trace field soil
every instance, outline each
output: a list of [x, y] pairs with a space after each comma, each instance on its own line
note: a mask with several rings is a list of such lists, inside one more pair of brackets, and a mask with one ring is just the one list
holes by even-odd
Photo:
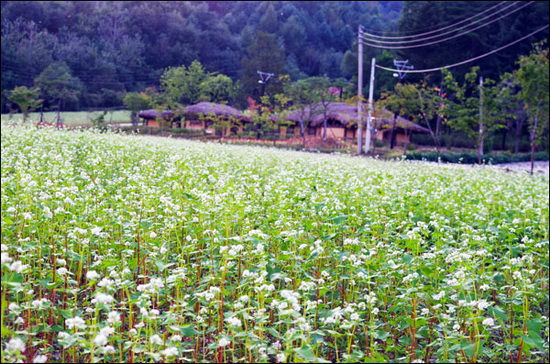
[[[524, 172], [529, 173], [531, 166], [530, 162], [518, 162], [516, 163], [506, 163], [494, 165], [493, 167], [505, 169], [506, 171], [515, 172]], [[534, 174], [545, 174], [548, 178], [549, 174], [549, 161], [534, 161]]]

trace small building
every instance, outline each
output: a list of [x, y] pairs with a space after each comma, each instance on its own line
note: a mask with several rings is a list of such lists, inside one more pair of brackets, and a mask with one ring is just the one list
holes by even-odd
[[[144, 120], [143, 122], [144, 126], [153, 127], [159, 127], [160, 125], [158, 118], [157, 120], [158, 111], [155, 109], [151, 109], [147, 110], [139, 111], [138, 116]], [[178, 127], [181, 123], [181, 113], [175, 113], [170, 110], [165, 110], [160, 114], [163, 120], [170, 124], [170, 127]]]
[[188, 106], [184, 108], [185, 121], [183, 127], [188, 129], [197, 130], [205, 129], [205, 133], [214, 134], [217, 127], [219, 135], [228, 136], [232, 133], [236, 133], [243, 130], [243, 123], [249, 120], [240, 111], [227, 105], [208, 102], [201, 102], [194, 105]]
[[[287, 120], [294, 122], [297, 128], [298, 134], [300, 129], [300, 122], [305, 120], [307, 127], [307, 134], [310, 136], [323, 137], [325, 134], [325, 119], [326, 121], [326, 136], [329, 138], [335, 138], [345, 140], [356, 140], [357, 136], [357, 124], [358, 120], [357, 105], [351, 105], [341, 102], [334, 102], [324, 106], [321, 104], [314, 104], [301, 110], [296, 110], [289, 114]], [[396, 143], [409, 143], [411, 132], [429, 133], [429, 130], [401, 117], [394, 118], [394, 114], [385, 109], [378, 111], [375, 108], [372, 128], [376, 131], [374, 137], [379, 140], [390, 141], [393, 134]], [[363, 112], [363, 121], [365, 124], [367, 117], [366, 108]]]

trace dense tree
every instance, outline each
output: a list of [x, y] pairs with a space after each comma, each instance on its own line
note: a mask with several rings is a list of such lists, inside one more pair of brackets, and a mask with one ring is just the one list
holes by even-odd
[[444, 112], [448, 119], [447, 123], [454, 129], [462, 131], [474, 140], [478, 155], [478, 163], [481, 163], [482, 157], [484, 153], [484, 142], [494, 131], [504, 126], [502, 122], [503, 118], [501, 114], [503, 109], [500, 104], [502, 99], [502, 87], [496, 86], [494, 81], [490, 79], [483, 80], [479, 74], [479, 67], [472, 67], [470, 72], [465, 75], [465, 79], [463, 84], [459, 85], [450, 72], [445, 72], [444, 85], [445, 89], [448, 90], [448, 96], [444, 108]]
[[[403, 10], [398, 25], [400, 35], [409, 35], [432, 32], [416, 39], [432, 37], [442, 33], [436, 30], [446, 27], [445, 33], [464, 27], [464, 28], [443, 36], [430, 39], [417, 43], [403, 43], [399, 45], [408, 46], [437, 41], [452, 37], [448, 40], [427, 46], [397, 50], [398, 59], [409, 59], [416, 69], [430, 68], [444, 66], [475, 57], [512, 42], [532, 32], [548, 22], [549, 1], [545, 1], [510, 3], [512, 2], [482, 1], [406, 1], [403, 6]], [[548, 36], [543, 31], [532, 36], [493, 55], [483, 58], [476, 62], [488, 78], [497, 79], [504, 73], [512, 71], [518, 55], [528, 53], [531, 44]], [[472, 65], [464, 65], [453, 69], [453, 73], [460, 82]], [[421, 75], [411, 75], [411, 81], [420, 81]], [[468, 22], [458, 23], [469, 18], [477, 22], [470, 26]], [[435, 76], [431, 81], [439, 84], [439, 79]], [[482, 11], [488, 11], [477, 17]], [[484, 19], [494, 13], [492, 17]], [[498, 18], [496, 22], [489, 22]], [[457, 23], [455, 27], [449, 27]]]
[[77, 103], [82, 88], [82, 84], [78, 78], [72, 76], [70, 69], [64, 62], [54, 62], [47, 67], [34, 81], [34, 82], [40, 89], [45, 101], [46, 106], [52, 107], [56, 107], [59, 112], [66, 103]]
[[137, 116], [138, 112], [142, 110], [149, 109], [152, 105], [151, 98], [144, 93], [129, 92], [125, 96], [123, 101], [126, 108], [131, 111], [131, 121], [134, 126], [138, 126], [137, 125], [139, 121]]
[[25, 122], [30, 112], [34, 110], [39, 108], [42, 104], [43, 100], [38, 98], [39, 97], [40, 89], [36, 88], [29, 89], [25, 86], [21, 86], [13, 89], [8, 95], [8, 99], [15, 104], [20, 108], [23, 115], [23, 122]]
[[[422, 111], [422, 105], [421, 105], [417, 87], [413, 84], [406, 84], [398, 83], [395, 87], [395, 91], [384, 93], [379, 103], [379, 106], [388, 110], [394, 114], [392, 124], [384, 127], [391, 128], [391, 135], [389, 143], [390, 150], [394, 148], [396, 140], [396, 128], [404, 126], [398, 124], [398, 117], [413, 118]], [[407, 131], [407, 127], [403, 129]]]
[[533, 174], [534, 158], [535, 149], [540, 142], [542, 138], [548, 135], [549, 117], [549, 72], [550, 68], [549, 59], [548, 48], [544, 49], [540, 43], [529, 55], [520, 57], [519, 64], [519, 69], [516, 73], [516, 78], [522, 89], [519, 96], [526, 105], [529, 125], [529, 136], [531, 152], [531, 174]]
[[[376, 30], [391, 29], [396, 23], [401, 5], [399, 1], [390, 7], [381, 3], [332, 2], [309, 4], [294, 2], [233, 2], [225, 4], [214, 2], [82, 2], [2, 1], [2, 108], [6, 112], [7, 92], [19, 85], [33, 86], [33, 80], [54, 61], [63, 61], [68, 65], [73, 75], [82, 81], [83, 87], [77, 104], [82, 108], [121, 107], [124, 93], [143, 90], [150, 86], [159, 86], [159, 80], [166, 68], [188, 65], [197, 59], [208, 72], [218, 72], [231, 78], [234, 83], [239, 78], [245, 87], [237, 103], [242, 105], [248, 96], [258, 97], [261, 92], [255, 68], [250, 75], [242, 60], [255, 58], [249, 50], [259, 30], [271, 35], [282, 56], [282, 65], [279, 70], [260, 69], [266, 72], [291, 75], [294, 80], [310, 76], [351, 77], [343, 74], [341, 66], [345, 54], [352, 46], [358, 24], [367, 24], [371, 17], [384, 17], [384, 21], [377, 21]], [[276, 84], [267, 84], [267, 92], [273, 95], [280, 91]]]
[[[277, 40], [272, 34], [259, 31], [255, 35], [252, 44], [247, 47], [246, 55], [242, 61], [242, 67], [243, 73], [241, 78], [241, 82], [243, 86], [243, 91], [257, 100], [266, 94], [273, 95], [282, 92], [282, 85], [277, 81], [279, 76], [285, 74], [284, 65], [284, 53]], [[266, 78], [262, 81], [258, 73], [258, 71], [275, 75], [268, 79]]]

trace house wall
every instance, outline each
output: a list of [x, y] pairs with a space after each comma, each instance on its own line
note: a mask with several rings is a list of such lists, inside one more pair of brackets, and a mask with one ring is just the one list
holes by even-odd
[[151, 127], [159, 127], [159, 124], [157, 120], [155, 119], [147, 119], [146, 126]]
[[[339, 138], [344, 139], [344, 136], [346, 131], [344, 128], [340, 127], [327, 127], [327, 138]], [[318, 137], [322, 137], [324, 134], [324, 127], [317, 127], [316, 130], [315, 135]]]
[[202, 123], [200, 124], [192, 124], [188, 121], [185, 122], [185, 127], [186, 129], [195, 130], [202, 130], [204, 129], [204, 125]]
[[[377, 140], [389, 142], [391, 137], [391, 130], [386, 130], [380, 131], [380, 130], [376, 132], [375, 139], [378, 139]], [[409, 143], [410, 141], [410, 135], [406, 135], [403, 131], [396, 130], [396, 143]]]

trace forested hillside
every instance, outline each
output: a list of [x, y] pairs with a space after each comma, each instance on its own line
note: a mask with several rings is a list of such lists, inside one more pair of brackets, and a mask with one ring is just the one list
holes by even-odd
[[[292, 80], [319, 75], [350, 78], [356, 74], [356, 65], [346, 66], [346, 53], [354, 47], [358, 24], [382, 32], [395, 30], [403, 2], [216, 2], [116, 2], [89, 1], [31, 2], [2, 1], [2, 111], [7, 112], [5, 91], [21, 85], [32, 86], [33, 80], [51, 64], [66, 63], [79, 91], [77, 99], [66, 104], [67, 108], [111, 107], [121, 105], [123, 94], [128, 91], [141, 91], [150, 86], [158, 85], [160, 77], [167, 67], [189, 66], [196, 59], [209, 71], [227, 75], [234, 81], [250, 82], [250, 77], [257, 84], [257, 68], [246, 69], [246, 59], [257, 56], [254, 41], [261, 31], [274, 47], [266, 50], [272, 59], [282, 59], [281, 64], [275, 69], [260, 69], [265, 72], [288, 74]], [[257, 63], [249, 62], [250, 67], [256, 67]]]
[[[495, 1], [368, 1], [302, 2], [298, 1], [226, 2], [211, 1], [201, 2], [81, 1], [2, 1], [2, 112], [10, 111], [6, 93], [18, 86], [34, 86], [38, 76], [46, 70], [63, 74], [67, 71], [74, 96], [64, 100], [64, 109], [78, 110], [121, 106], [125, 93], [160, 86], [160, 77], [168, 67], [188, 66], [197, 59], [207, 71], [229, 76], [235, 84], [234, 98], [228, 101], [244, 106], [248, 96], [256, 97], [261, 93], [257, 71], [289, 76], [291, 81], [314, 76], [323, 76], [355, 83], [357, 75], [357, 29], [360, 24], [372, 35], [391, 37], [423, 33], [429, 34], [485, 12], [485, 17], [499, 11], [498, 20], [490, 24], [480, 16], [477, 20], [480, 29], [437, 44], [420, 47], [407, 47], [407, 42], [397, 44], [405, 49], [385, 44], [365, 48], [365, 65], [375, 55], [380, 65], [393, 66], [393, 58], [406, 59], [418, 69], [441, 66], [480, 55], [530, 32], [548, 17], [548, 1], [500, 3]], [[519, 56], [528, 54], [532, 44], [547, 35], [543, 32], [481, 60], [481, 73], [496, 80], [502, 73], [512, 71]], [[377, 76], [376, 96], [394, 87], [395, 81], [391, 73], [384, 72]], [[469, 63], [452, 71], [461, 78], [469, 69]], [[45, 98], [46, 108], [57, 108], [57, 101]], [[420, 81], [425, 75], [409, 75], [410, 81]]]

